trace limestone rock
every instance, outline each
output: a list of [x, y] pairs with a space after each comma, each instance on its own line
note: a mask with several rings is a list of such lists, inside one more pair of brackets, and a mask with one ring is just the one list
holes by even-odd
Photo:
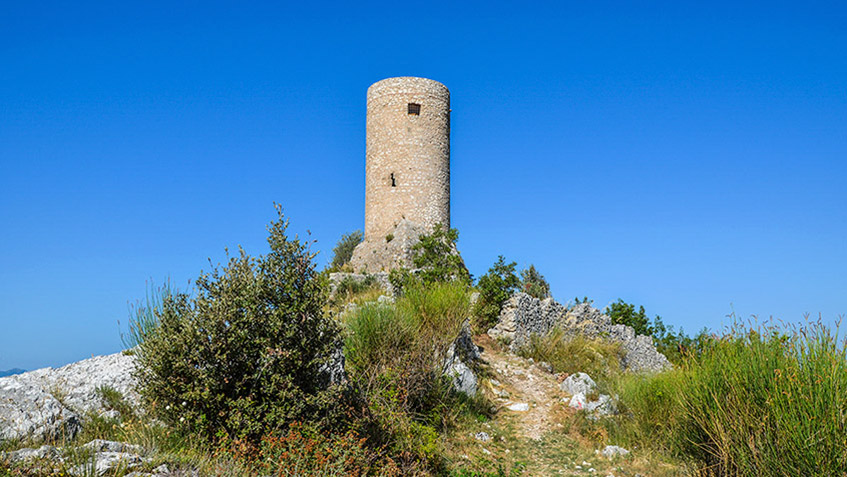
[[467, 365], [480, 358], [479, 348], [472, 341], [469, 321], [465, 320], [459, 335], [451, 345], [447, 352], [444, 363], [444, 374], [452, 378], [454, 389], [459, 392], [472, 396], [476, 394], [478, 389], [478, 380], [471, 367]]
[[497, 339], [503, 339], [509, 342], [510, 350], [515, 351], [528, 343], [529, 337], [533, 334], [544, 335], [560, 321], [566, 310], [564, 307], [550, 298], [539, 300], [525, 293], [518, 293], [510, 297], [503, 306], [498, 324], [487, 332], [491, 337]]
[[624, 448], [618, 446], [612, 445], [607, 445], [600, 453], [605, 457], [611, 459], [615, 457], [629, 455], [630, 451]]
[[512, 352], [516, 351], [528, 343], [531, 335], [543, 335], [558, 326], [568, 334], [604, 339], [621, 344], [623, 352], [622, 365], [625, 369], [636, 372], [654, 372], [666, 369], [671, 366], [667, 358], [656, 350], [651, 337], [636, 334], [632, 328], [624, 325], [613, 325], [610, 317], [586, 303], [577, 304], [570, 311], [552, 299], [539, 300], [524, 293], [517, 293], [504, 303], [498, 322], [488, 333], [493, 338], [507, 341]]
[[121, 393], [130, 405], [138, 407], [140, 398], [134, 389], [134, 379], [131, 375], [135, 365], [135, 358], [121, 353], [100, 356], [80, 361], [57, 369], [46, 368], [0, 379], [0, 440], [49, 437], [73, 437], [80, 428], [82, 419], [86, 412], [106, 413], [96, 389], [107, 385]]
[[567, 377], [560, 385], [561, 390], [571, 395], [575, 395], [580, 393], [587, 395], [593, 392], [596, 388], [596, 384], [590, 376], [584, 373], [578, 372]]
[[12, 452], [4, 453], [0, 453], [0, 460], [5, 459], [12, 463], [30, 462], [34, 460], [41, 460], [45, 459], [50, 460], [61, 460], [61, 454], [56, 447], [45, 445], [37, 449], [27, 448], [20, 449]]
[[518, 412], [525, 412], [529, 411], [529, 404], [527, 403], [515, 403], [508, 406], [507, 405], [507, 409]]
[[414, 253], [413, 248], [418, 242], [421, 235], [431, 232], [424, 227], [406, 219], [402, 219], [394, 228], [392, 232], [383, 237], [364, 241], [359, 244], [354, 251], [350, 262], [354, 271], [371, 273], [384, 272], [397, 268], [413, 268]]

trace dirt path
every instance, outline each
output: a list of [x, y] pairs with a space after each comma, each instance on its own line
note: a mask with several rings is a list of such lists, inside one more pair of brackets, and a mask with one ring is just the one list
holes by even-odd
[[[505, 352], [496, 352], [494, 343], [480, 337], [484, 350], [482, 358], [487, 362], [493, 375], [490, 381], [500, 412], [513, 413], [520, 424], [518, 430], [523, 437], [538, 440], [546, 433], [561, 426], [554, 417], [554, 412], [561, 415], [563, 406], [562, 398], [566, 396], [560, 389], [557, 377], [541, 366], [523, 358]], [[526, 404], [529, 409], [523, 410], [522, 404]]]

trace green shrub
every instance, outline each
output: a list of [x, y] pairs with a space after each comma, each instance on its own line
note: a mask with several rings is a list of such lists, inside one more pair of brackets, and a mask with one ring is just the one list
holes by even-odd
[[198, 433], [208, 438], [223, 436], [254, 439], [297, 420], [327, 422], [334, 417], [330, 411], [339, 407], [332, 400], [335, 391], [327, 388], [327, 377], [321, 371], [340, 340], [337, 326], [321, 312], [326, 299], [326, 285], [315, 270], [312, 253], [297, 239], [289, 239], [286, 234], [287, 222], [278, 206], [279, 219], [269, 225], [270, 254], [252, 258], [242, 250], [221, 269], [217, 267], [197, 278], [195, 298], [182, 293], [165, 296], [156, 314], [159, 326], [141, 342], [138, 349], [139, 365], [137, 375], [141, 393], [153, 414], [168, 424]]
[[673, 326], [665, 325], [661, 317], [657, 315], [652, 322], [648, 317], [643, 306], [639, 306], [637, 312], [635, 305], [624, 302], [621, 298], [618, 301], [610, 305], [604, 311], [612, 320], [613, 324], [622, 324], [632, 327], [637, 334], [651, 336], [658, 351], [665, 355], [672, 363], [677, 364], [681, 363], [685, 355], [691, 354], [698, 355], [709, 338], [705, 328], [692, 338], [684, 333], [682, 329], [675, 333]]
[[444, 360], [448, 349], [456, 338], [469, 311], [469, 289], [461, 282], [446, 282], [424, 287], [419, 284], [408, 288], [395, 304], [367, 303], [348, 315], [345, 351], [350, 381], [361, 393], [367, 408], [367, 419], [361, 423], [376, 444], [386, 447], [403, 462], [407, 473], [410, 464], [423, 462], [430, 466], [438, 466], [437, 431], [448, 425], [462, 409], [461, 400], [452, 390], [450, 378], [443, 376]]
[[352, 375], [367, 395], [375, 388], [381, 386], [387, 376], [396, 376], [400, 381], [400, 390], [404, 394], [402, 408], [409, 410], [420, 410], [427, 406], [426, 400], [432, 391], [439, 387], [441, 369], [447, 350], [459, 334], [463, 322], [469, 312], [469, 293], [467, 288], [459, 283], [438, 283], [428, 287], [417, 286], [409, 288], [393, 305], [374, 303], [365, 304], [352, 313], [347, 322], [348, 333], [345, 343], [345, 355]]
[[620, 427], [622, 435], [638, 439], [640, 445], [662, 448], [694, 462], [708, 475], [844, 475], [847, 470], [847, 356], [844, 342], [839, 341], [824, 325], [819, 324], [790, 333], [774, 328], [755, 330], [739, 327], [723, 338], [707, 341], [699, 357], [687, 357], [679, 369], [651, 377], [627, 377], [620, 387], [621, 403], [628, 410]]
[[349, 276], [344, 278], [337, 284], [334, 295], [335, 297], [335, 301], [347, 301], [356, 295], [371, 290], [380, 288], [380, 286], [373, 275], [365, 275], [364, 279], [360, 280], [357, 280]]
[[544, 276], [540, 274], [532, 264], [528, 267], [530, 268], [521, 271], [521, 290], [530, 295], [539, 299], [545, 299], [551, 296], [550, 293], [550, 287]]
[[620, 344], [598, 339], [590, 339], [582, 335], [569, 335], [559, 328], [554, 328], [544, 336], [532, 335], [528, 344], [519, 350], [519, 354], [527, 358], [531, 358], [538, 362], [543, 361], [548, 362], [556, 373], [569, 373], [584, 372], [595, 378], [605, 378], [617, 374], [621, 368], [620, 362], [623, 354]]
[[497, 322], [503, 304], [517, 289], [520, 283], [515, 273], [516, 262], [512, 262], [507, 265], [504, 258], [501, 254], [486, 274], [480, 277], [477, 286], [479, 296], [474, 307], [474, 326], [475, 330], [483, 332], [492, 326]]
[[608, 306], [604, 311], [612, 320], [613, 324], [622, 324], [633, 328], [636, 334], [651, 336], [653, 332], [652, 326], [643, 306], [639, 307], [638, 311], [635, 310], [635, 305], [624, 302], [621, 298], [618, 301]]
[[345, 265], [349, 263], [351, 259], [356, 246], [363, 241], [363, 233], [359, 230], [357, 230], [348, 234], [344, 234], [333, 249], [333, 257], [330, 263], [330, 270], [339, 270]]
[[[434, 226], [432, 233], [421, 235], [418, 242], [412, 248], [414, 253], [413, 264], [417, 271], [412, 277], [414, 281], [421, 283], [425, 286], [439, 282], [457, 281], [470, 286], [471, 276], [457, 250], [458, 233], [457, 229], [446, 229], [439, 223]], [[398, 282], [401, 288], [407, 285], [410, 277], [407, 273], [404, 282]]]

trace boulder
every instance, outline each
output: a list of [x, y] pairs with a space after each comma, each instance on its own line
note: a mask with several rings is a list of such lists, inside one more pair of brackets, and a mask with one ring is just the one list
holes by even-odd
[[612, 445], [607, 445], [600, 453], [605, 457], [611, 459], [615, 457], [624, 456], [629, 455], [630, 451], [624, 448], [618, 446]]
[[575, 395], [581, 393], [585, 395], [591, 394], [596, 389], [596, 384], [590, 376], [585, 373], [578, 372], [567, 377], [560, 385], [561, 390], [571, 395]]

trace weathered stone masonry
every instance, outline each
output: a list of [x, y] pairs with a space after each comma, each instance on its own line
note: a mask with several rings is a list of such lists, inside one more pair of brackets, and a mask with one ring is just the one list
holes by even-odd
[[371, 272], [390, 269], [402, 264], [405, 253], [383, 249], [400, 247], [399, 243], [392, 245], [388, 239], [393, 236], [398, 225], [405, 220], [416, 228], [428, 231], [437, 223], [450, 227], [450, 94], [445, 85], [429, 79], [412, 77], [399, 77], [382, 80], [370, 86], [367, 95], [365, 241], [357, 249], [351, 262], [356, 270], [366, 269]]

